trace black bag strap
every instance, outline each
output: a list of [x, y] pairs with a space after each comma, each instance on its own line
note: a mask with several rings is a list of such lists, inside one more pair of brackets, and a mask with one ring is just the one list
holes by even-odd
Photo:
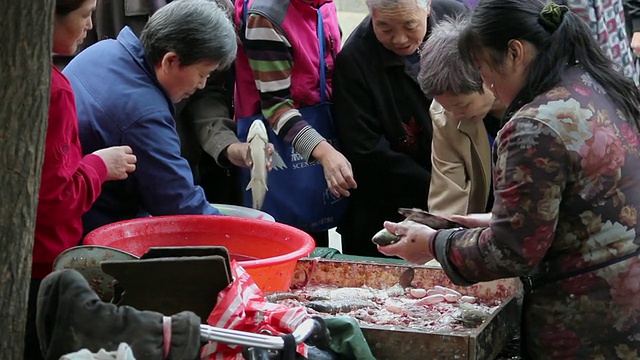
[[523, 284], [525, 293], [532, 291], [537, 288], [553, 283], [598, 270], [603, 268], [626, 260], [636, 256], [640, 255], [640, 246], [636, 251], [617, 258], [611, 259], [607, 261], [580, 269], [554, 275], [549, 275], [547, 272], [536, 276], [525, 276], [520, 278]]
[[284, 344], [281, 355], [281, 360], [296, 360], [296, 350], [297, 346], [295, 338], [292, 334], [286, 334], [279, 336], [284, 340]]

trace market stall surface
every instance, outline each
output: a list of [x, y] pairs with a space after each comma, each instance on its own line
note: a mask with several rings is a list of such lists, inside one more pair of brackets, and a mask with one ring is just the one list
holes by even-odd
[[[516, 334], [519, 322], [518, 297], [520, 289], [518, 279], [505, 279], [464, 287], [454, 286], [439, 267], [381, 263], [373, 261], [348, 261], [317, 259], [304, 259], [298, 262], [291, 285], [293, 291], [289, 294], [269, 294], [271, 300], [293, 306], [306, 306], [310, 313], [325, 316], [347, 315], [356, 318], [376, 359], [495, 359]], [[409, 284], [400, 284], [408, 272], [413, 275]], [[509, 355], [501, 358], [515, 358]]]

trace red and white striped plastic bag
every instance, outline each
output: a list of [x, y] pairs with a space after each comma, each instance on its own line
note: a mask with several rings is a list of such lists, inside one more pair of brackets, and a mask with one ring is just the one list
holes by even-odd
[[[210, 326], [253, 333], [260, 333], [266, 331], [272, 335], [289, 334], [305, 320], [310, 317], [302, 306], [293, 308], [282, 305], [270, 303], [265, 299], [262, 292], [249, 275], [234, 259], [231, 263], [231, 271], [234, 280], [222, 291], [218, 295], [216, 305], [206, 321]], [[210, 342], [202, 348], [201, 359], [218, 360], [238, 360], [243, 359], [241, 352], [243, 347], [235, 345], [216, 342]], [[297, 352], [306, 357], [308, 348], [302, 343], [297, 346]]]

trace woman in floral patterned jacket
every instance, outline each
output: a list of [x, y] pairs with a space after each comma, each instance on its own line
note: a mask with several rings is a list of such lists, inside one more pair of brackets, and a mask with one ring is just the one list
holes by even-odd
[[478, 6], [459, 43], [461, 54], [468, 54], [479, 67], [483, 78], [502, 102], [509, 105], [504, 125], [494, 144], [494, 180], [495, 200], [491, 216], [451, 217], [470, 229], [437, 230], [415, 223], [385, 223], [386, 229], [402, 236], [400, 243], [378, 248], [387, 255], [397, 255], [416, 263], [423, 263], [435, 257], [454, 283], [465, 285], [500, 278], [520, 276], [525, 284], [522, 326], [523, 354], [526, 358], [591, 359], [640, 359], [640, 224], [636, 215], [640, 202], [640, 95], [631, 80], [616, 71], [593, 39], [586, 24], [566, 8], [539, 0], [483, 0]]

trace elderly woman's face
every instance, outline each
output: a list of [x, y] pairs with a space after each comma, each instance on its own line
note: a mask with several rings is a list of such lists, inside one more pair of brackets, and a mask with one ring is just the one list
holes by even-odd
[[373, 9], [371, 13], [373, 24], [373, 28], [377, 39], [389, 50], [401, 56], [405, 56], [410, 55], [417, 51], [422, 43], [427, 31], [427, 20], [429, 9], [418, 6], [417, 1], [408, 1], [392, 8], [387, 8]]
[[86, 36], [88, 30], [92, 28], [92, 21], [91, 16], [96, 6], [96, 0], [86, 0], [80, 7], [69, 13], [64, 16], [56, 16], [54, 21], [53, 36], [53, 45], [52, 52], [63, 55], [71, 55], [75, 53], [78, 47], [83, 41]]

